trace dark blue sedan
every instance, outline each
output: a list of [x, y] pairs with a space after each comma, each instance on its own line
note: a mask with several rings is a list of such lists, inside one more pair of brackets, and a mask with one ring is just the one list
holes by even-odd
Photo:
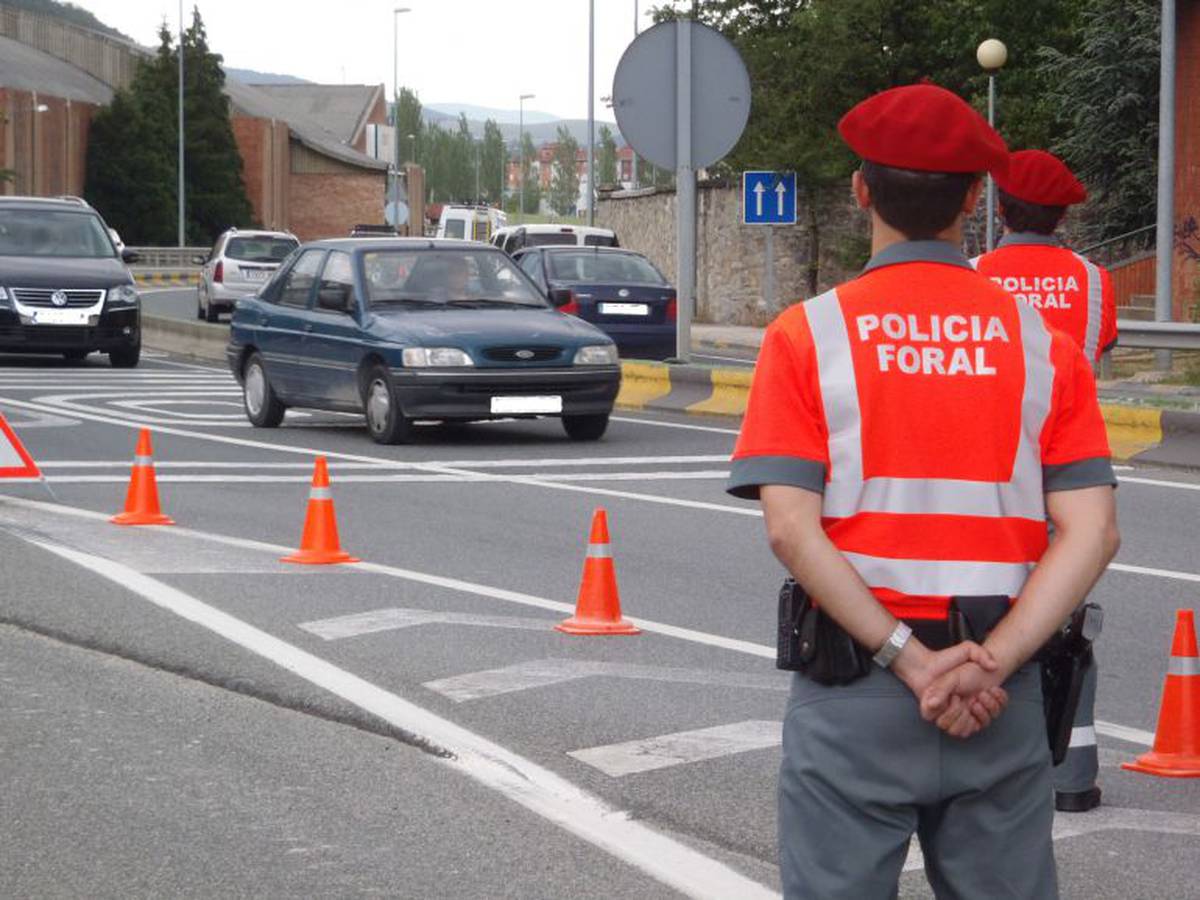
[[603, 436], [619, 388], [620, 370], [614, 342], [596, 327], [559, 312], [501, 250], [462, 241], [375, 239], [324, 240], [300, 246], [259, 294], [239, 301], [233, 315], [227, 356], [233, 372], [242, 385], [246, 415], [255, 427], [278, 427], [288, 406], [364, 413], [371, 437], [379, 443], [399, 443], [411, 438], [417, 420], [464, 421], [505, 418], [559, 417], [572, 440], [595, 440]]
[[661, 359], [674, 356], [676, 347], [677, 303], [675, 290], [657, 268], [641, 254], [628, 250], [594, 247], [538, 247], [516, 254], [517, 263], [561, 309], [597, 326], [614, 339], [622, 355], [648, 359]]

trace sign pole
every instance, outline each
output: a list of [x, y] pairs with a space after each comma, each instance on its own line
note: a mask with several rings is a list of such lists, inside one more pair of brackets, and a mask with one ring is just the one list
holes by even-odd
[[696, 288], [696, 186], [692, 152], [692, 22], [685, 18], [676, 22], [676, 130], [677, 280], [677, 336], [676, 361], [686, 363], [690, 360], [691, 340], [690, 336]]
[[773, 316], [775, 312], [775, 270], [774, 247], [774, 225], [766, 225], [764, 289], [765, 303], [768, 314]]

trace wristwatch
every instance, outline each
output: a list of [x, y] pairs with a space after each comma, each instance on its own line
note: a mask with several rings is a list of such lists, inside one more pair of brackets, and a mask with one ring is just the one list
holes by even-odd
[[912, 635], [912, 630], [904, 621], [899, 621], [887, 640], [873, 657], [873, 661], [882, 668], [887, 669], [904, 647]]

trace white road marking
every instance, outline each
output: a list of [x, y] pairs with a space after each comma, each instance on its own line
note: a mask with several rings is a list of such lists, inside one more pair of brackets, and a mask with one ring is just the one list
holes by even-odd
[[1095, 731], [1100, 734], [1131, 743], [1139, 744], [1149, 747], [1154, 743], [1155, 735], [1150, 732], [1104, 721], [1096, 720], [1094, 724]]
[[752, 672], [735, 672], [595, 661], [566, 658], [553, 658], [526, 661], [503, 667], [468, 673], [427, 682], [423, 686], [458, 703], [595, 677], [685, 684], [712, 685], [724, 687], [786, 692], [790, 689], [790, 679], [785, 673], [775, 672], [766, 675]]
[[[366, 572], [515, 604], [549, 610], [566, 615], [574, 614], [574, 604], [462, 580], [377, 563], [361, 562], [336, 567], [338, 572]], [[107, 522], [108, 515], [74, 507], [0, 495], [0, 522], [4, 519], [3, 507], [15, 507], [25, 512], [7, 516], [11, 528], [49, 530], [57, 518], [83, 519], [93, 522]], [[636, 617], [626, 617], [645, 631], [771, 660], [775, 658], [775, 647]], [[174, 527], [156, 534], [191, 538], [225, 546], [264, 552], [274, 557], [293, 552], [294, 548], [250, 539], [214, 534], [181, 527]], [[125, 530], [94, 530], [68, 534], [70, 542], [81, 546], [89, 534], [121, 534], [130, 542], [138, 537]], [[34, 519], [35, 513], [41, 513], [41, 519]]]
[[1144, 575], [1169, 579], [1200, 583], [1200, 574], [1146, 567], [1117, 563], [1109, 563], [1108, 570], [1123, 572], [1131, 574]]
[[690, 896], [700, 898], [773, 898], [779, 895], [721, 863], [640, 822], [555, 773], [486, 738], [406, 700], [166, 584], [117, 563], [51, 543], [31, 541], [38, 546], [128, 590], [167, 611], [200, 626], [269, 661], [398, 728], [411, 732], [453, 755], [434, 759], [663, 883]]
[[741, 432], [737, 429], [732, 429], [709, 426], [693, 425], [694, 424], [662, 421], [625, 416], [614, 415], [610, 417], [610, 421], [635, 424], [656, 427], [662, 427], [722, 434], [737, 435]]
[[685, 731], [569, 752], [568, 755], [613, 777], [617, 777], [779, 746], [781, 742], [782, 723], [778, 721], [749, 720], [714, 727]]
[[[50, 414], [21, 411], [21, 418], [7, 417], [10, 425], [17, 431], [40, 428], [77, 426], [83, 423], [78, 420]], [[0, 402], [0, 407], [6, 405]]]
[[540, 631], [547, 632], [552, 630], [556, 620], [482, 615], [477, 614], [407, 608], [389, 608], [301, 623], [298, 627], [328, 641], [429, 624], [442, 624]]
[[[441, 467], [490, 469], [497, 468], [566, 467], [592, 467], [624, 465], [643, 465], [696, 464], [728, 461], [728, 455], [706, 456], [692, 456], [598, 457], [584, 458], [501, 459], [432, 461], [420, 463], [381, 459], [375, 462], [361, 463], [333, 462], [329, 467], [331, 472], [338, 470], [394, 468], [404, 469], [419, 465]], [[262, 462], [249, 460], [243, 462], [225, 461], [172, 461], [155, 462], [158, 467], [195, 468], [227, 468], [300, 469], [311, 468], [311, 463]], [[61, 460], [41, 463], [42, 467], [80, 468], [128, 467], [128, 459], [104, 461], [86, 460]]]
[[[598, 473], [535, 473], [529, 477], [552, 483], [635, 481], [723, 480], [729, 473], [701, 471], [697, 472], [632, 472]], [[343, 474], [337, 478], [340, 483], [495, 483], [495, 476], [483, 473], [458, 475], [392, 474], [364, 475]], [[221, 474], [160, 474], [157, 480], [162, 483], [308, 483], [309, 476]], [[55, 483], [125, 483], [129, 477], [122, 475], [59, 475], [46, 479]]]
[[697, 358], [740, 363], [744, 367], [749, 368], [753, 368], [755, 363], [755, 359], [749, 359], [742, 357], [734, 357], [722, 356], [704, 353], [705, 354], [694, 354]]
[[1186, 490], [1200, 491], [1200, 483], [1189, 483], [1137, 477], [1123, 476], [1118, 476], [1118, 481], [1123, 484], [1129, 483], [1163, 487]]

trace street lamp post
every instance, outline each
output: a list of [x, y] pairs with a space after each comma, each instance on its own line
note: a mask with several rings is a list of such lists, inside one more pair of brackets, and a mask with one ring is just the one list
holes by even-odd
[[595, 166], [594, 151], [595, 147], [594, 124], [594, 47], [595, 43], [594, 34], [595, 4], [594, 0], [589, 0], [589, 37], [588, 60], [588, 132], [587, 167], [588, 187], [587, 191], [588, 213], [588, 225], [593, 227], [595, 219]]
[[399, 110], [400, 88], [398, 81], [398, 20], [400, 14], [411, 12], [410, 8], [398, 7], [393, 9], [393, 31], [394, 41], [393, 64], [393, 88], [394, 92], [393, 109], [393, 144], [394, 166], [392, 190], [392, 199], [394, 218], [393, 226], [398, 229], [400, 193], [400, 178], [401, 164], [399, 138]]
[[[988, 122], [993, 128], [995, 123], [995, 75], [1007, 62], [1007, 47], [998, 39], [987, 39], [981, 43], [977, 49], [977, 60], [988, 76]], [[994, 178], [989, 173], [987, 177], [986, 226], [986, 249], [990, 252], [995, 247], [995, 207], [996, 203]]]
[[523, 114], [524, 100], [532, 99], [536, 96], [532, 93], [519, 95], [519, 139], [520, 157], [519, 190], [518, 224], [522, 224], [524, 220], [524, 188], [526, 175], [525, 168]]

